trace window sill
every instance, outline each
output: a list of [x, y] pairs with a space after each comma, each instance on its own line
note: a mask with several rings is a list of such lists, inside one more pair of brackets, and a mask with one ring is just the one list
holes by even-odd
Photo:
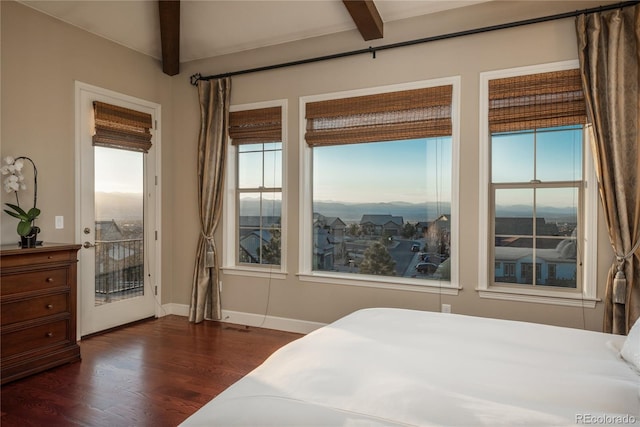
[[271, 268], [248, 267], [240, 266], [230, 266], [228, 267], [222, 267], [221, 269], [225, 274], [252, 277], [269, 278], [283, 280], [287, 278], [287, 273], [279, 269]]
[[449, 282], [429, 281], [417, 279], [405, 279], [404, 283], [392, 282], [382, 279], [377, 276], [365, 276], [361, 278], [347, 277], [343, 274], [319, 273], [300, 273], [298, 276], [300, 281], [329, 284], [366, 287], [373, 288], [419, 292], [431, 293], [447, 295], [458, 295], [461, 288]]
[[513, 301], [528, 302], [555, 305], [589, 308], [595, 308], [596, 304], [601, 299], [565, 292], [540, 291], [504, 288], [482, 289], [477, 288], [480, 297], [484, 298]]

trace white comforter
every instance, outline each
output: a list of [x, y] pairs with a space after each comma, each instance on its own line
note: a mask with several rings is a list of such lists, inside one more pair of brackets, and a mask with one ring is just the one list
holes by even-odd
[[560, 426], [582, 424], [617, 424], [640, 423], [640, 375], [617, 355], [625, 337], [546, 325], [399, 309], [366, 309], [358, 311], [291, 343], [277, 351], [259, 367], [218, 396], [185, 421], [183, 426], [471, 426]]

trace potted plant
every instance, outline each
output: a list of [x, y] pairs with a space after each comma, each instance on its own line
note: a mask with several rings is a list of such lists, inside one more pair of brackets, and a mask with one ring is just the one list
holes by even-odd
[[[30, 158], [22, 156], [15, 158], [9, 156], [4, 159], [6, 164], [0, 168], [1, 175], [8, 175], [4, 180], [4, 187], [6, 192], [15, 192], [16, 204], [6, 203], [6, 206], [10, 209], [3, 209], [6, 213], [15, 218], [19, 219], [17, 227], [17, 232], [21, 237], [21, 247], [35, 247], [37, 244], [37, 235], [40, 231], [39, 227], [35, 226], [35, 221], [42, 211], [36, 207], [37, 201], [37, 169], [34, 163]], [[28, 160], [32, 164], [34, 172], [34, 196], [33, 207], [26, 211], [20, 207], [18, 192], [27, 188], [24, 182], [24, 176], [22, 172], [24, 164], [24, 160]]]

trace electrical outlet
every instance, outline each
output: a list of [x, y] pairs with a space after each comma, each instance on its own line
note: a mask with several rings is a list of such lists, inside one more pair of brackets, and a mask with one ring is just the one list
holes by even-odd
[[55, 216], [55, 229], [63, 229], [64, 227], [64, 217], [62, 216]]
[[449, 304], [442, 304], [441, 308], [441, 312], [444, 313], [451, 313], [451, 305]]

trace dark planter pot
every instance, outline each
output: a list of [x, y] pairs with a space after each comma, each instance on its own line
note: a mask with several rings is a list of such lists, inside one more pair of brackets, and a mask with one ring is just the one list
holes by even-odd
[[32, 227], [30, 234], [26, 236], [21, 236], [21, 241], [20, 243], [22, 248], [34, 248], [39, 244], [42, 242], [38, 242], [37, 239], [38, 232], [40, 231], [39, 227]]

